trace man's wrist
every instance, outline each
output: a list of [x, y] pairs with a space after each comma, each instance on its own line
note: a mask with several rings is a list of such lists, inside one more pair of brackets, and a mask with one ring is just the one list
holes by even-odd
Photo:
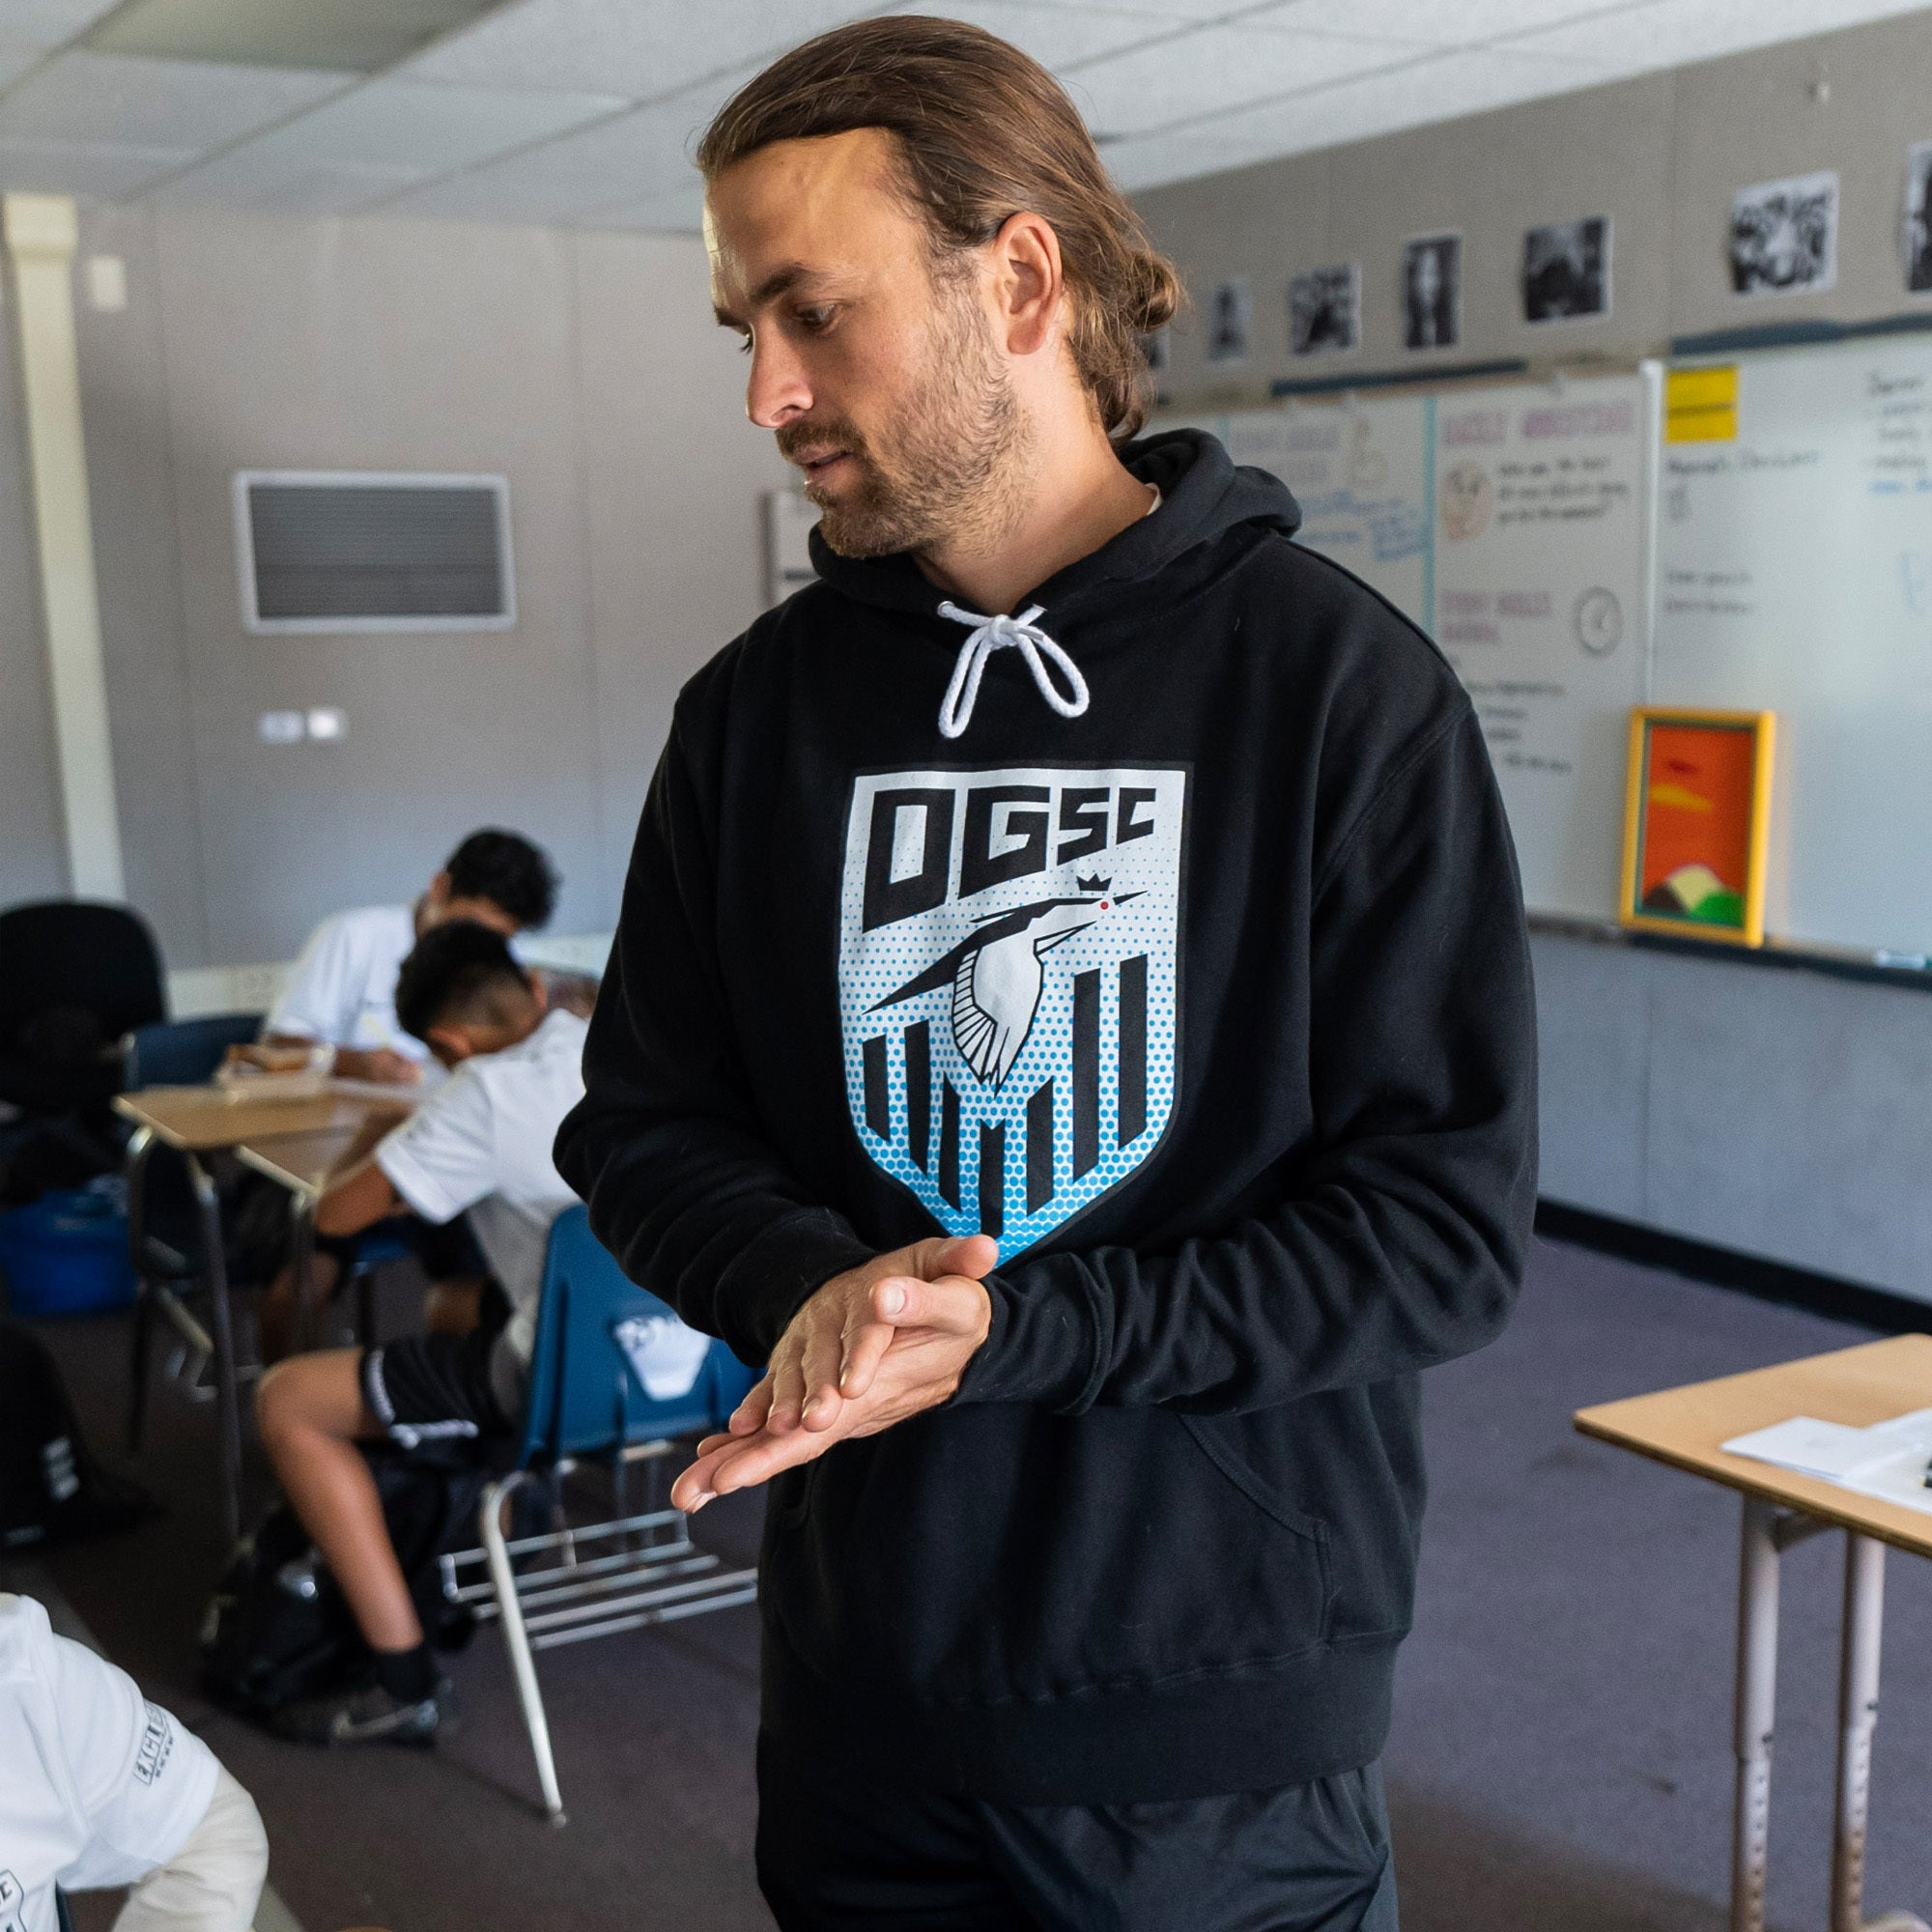
[[789, 1322], [806, 1301], [835, 1276], [874, 1260], [876, 1251], [856, 1236], [841, 1216], [826, 1208], [801, 1208], [771, 1223], [736, 1255], [719, 1282], [718, 1305], [721, 1315], [729, 1314], [724, 1341], [748, 1363], [766, 1363]]
[[990, 1321], [986, 1338], [967, 1362], [952, 1404], [1027, 1402], [1062, 1411], [1086, 1406], [1097, 1350], [1097, 1327], [1077, 1268], [1064, 1256], [1028, 1267], [1025, 1287], [999, 1271], [986, 1276], [981, 1284], [990, 1299]]

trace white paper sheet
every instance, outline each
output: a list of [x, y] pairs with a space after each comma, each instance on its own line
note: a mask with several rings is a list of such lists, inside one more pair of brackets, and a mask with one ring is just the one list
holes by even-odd
[[1925, 1408], [1861, 1429], [1802, 1416], [1723, 1442], [1725, 1451], [1837, 1484], [1851, 1491], [1932, 1515], [1932, 1489], [1927, 1489], [1928, 1461], [1932, 1461], [1932, 1408]]

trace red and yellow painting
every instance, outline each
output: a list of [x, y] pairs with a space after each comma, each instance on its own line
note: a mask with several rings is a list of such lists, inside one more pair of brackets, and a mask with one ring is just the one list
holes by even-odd
[[1771, 713], [1676, 712], [1645, 707], [1634, 712], [1622, 918], [1625, 923], [1754, 945], [1761, 944], [1766, 813], [1774, 720]]

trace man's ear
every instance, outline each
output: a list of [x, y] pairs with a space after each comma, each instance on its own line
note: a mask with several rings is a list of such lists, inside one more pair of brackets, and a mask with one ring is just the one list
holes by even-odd
[[1009, 353], [1033, 355], [1049, 345], [1062, 313], [1065, 291], [1060, 243], [1052, 225], [1036, 213], [1024, 211], [1008, 217], [991, 245], [996, 303], [1004, 326]]
[[474, 1054], [475, 1048], [467, 1029], [459, 1025], [440, 1023], [429, 1028], [426, 1041], [445, 1064], [451, 1065], [459, 1065]]
[[539, 1012], [547, 1011], [551, 1003], [549, 986], [542, 969], [531, 969], [526, 975], [528, 984]]
[[451, 878], [447, 869], [440, 869], [433, 877], [428, 887], [426, 896], [430, 903], [439, 910], [447, 903], [451, 893]]

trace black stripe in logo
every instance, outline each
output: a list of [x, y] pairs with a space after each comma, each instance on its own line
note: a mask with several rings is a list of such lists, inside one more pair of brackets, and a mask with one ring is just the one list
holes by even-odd
[[1147, 1017], [1148, 957], [1144, 953], [1122, 961], [1119, 971], [1120, 1001], [1117, 1146], [1125, 1147], [1140, 1136], [1147, 1124]]

